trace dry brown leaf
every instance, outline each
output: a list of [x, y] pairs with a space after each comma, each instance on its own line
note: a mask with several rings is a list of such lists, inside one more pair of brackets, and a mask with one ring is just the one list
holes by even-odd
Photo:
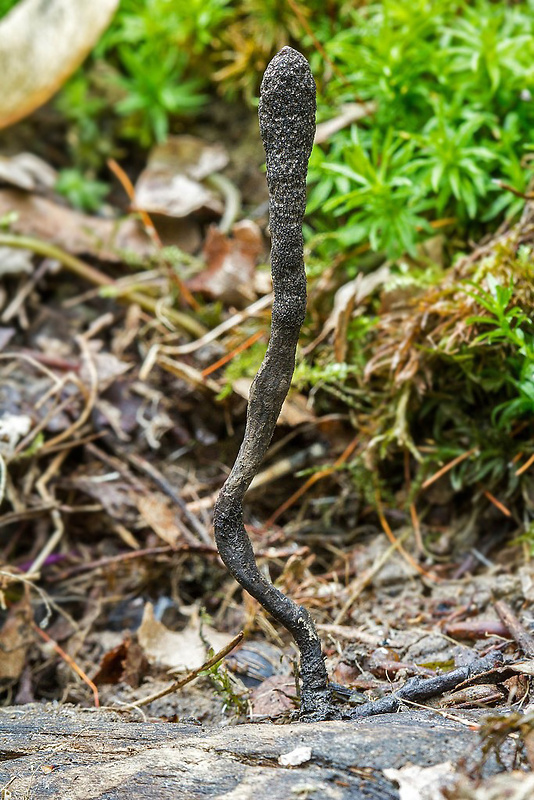
[[143, 648], [146, 656], [150, 663], [155, 663], [168, 668], [176, 672], [189, 671], [200, 668], [208, 658], [208, 649], [203, 639], [207, 641], [212, 649], [217, 653], [231, 641], [232, 637], [226, 634], [220, 633], [208, 625], [202, 624], [202, 638], [200, 620], [196, 611], [191, 616], [189, 623], [182, 631], [176, 632], [168, 629], [154, 617], [154, 609], [151, 603], [146, 603], [144, 611], [143, 620], [137, 633], [139, 643]]
[[[101, 351], [104, 344], [102, 340], [90, 340], [89, 347], [92, 352], [91, 355], [92, 366], [96, 371], [99, 392], [103, 392], [111, 386], [117, 378], [124, 374], [131, 369], [132, 364], [122, 361], [110, 352]], [[92, 377], [90, 371], [91, 367], [83, 361], [79, 372], [80, 378], [86, 386], [90, 387], [92, 384]]]
[[11, 606], [6, 619], [0, 631], [0, 681], [14, 682], [18, 680], [25, 665], [27, 649], [31, 643], [29, 632], [32, 619], [31, 606], [28, 599], [25, 595], [21, 601]]
[[12, 232], [20, 235], [29, 236], [54, 243], [72, 254], [90, 254], [100, 259], [115, 262], [123, 261], [122, 251], [129, 250], [140, 256], [147, 256], [153, 252], [154, 246], [139, 221], [133, 218], [107, 219], [93, 217], [68, 208], [39, 195], [31, 195], [16, 189], [0, 189], [0, 217], [15, 211], [16, 217], [10, 227]]
[[165, 168], [176, 173], [181, 173], [192, 179], [199, 181], [226, 167], [229, 161], [229, 156], [222, 144], [210, 144], [197, 137], [186, 135], [169, 137], [164, 143], [156, 145], [149, 154], [148, 166]]
[[253, 715], [258, 716], [267, 716], [274, 717], [279, 716], [293, 710], [295, 706], [292, 699], [296, 694], [295, 682], [293, 677], [281, 675], [273, 675], [265, 680], [253, 690], [250, 696], [250, 701]]
[[173, 217], [184, 217], [201, 209], [207, 209], [220, 215], [223, 211], [223, 205], [217, 194], [200, 182], [202, 179], [225, 167], [228, 162], [228, 156], [222, 145], [211, 145], [191, 136], [171, 137], [164, 143], [155, 147], [150, 154], [147, 166], [136, 181], [134, 205], [137, 209]]
[[244, 301], [248, 302], [255, 299], [254, 282], [255, 267], [263, 250], [263, 243], [261, 231], [258, 225], [250, 220], [244, 220], [234, 225], [231, 236], [226, 236], [214, 226], [210, 227], [203, 250], [203, 255], [207, 265], [206, 269], [193, 277], [188, 283], [190, 290], [203, 292], [223, 302], [242, 305]]
[[324, 339], [330, 332], [334, 331], [334, 346], [336, 359], [339, 363], [345, 361], [347, 344], [346, 332], [348, 323], [356, 307], [388, 279], [390, 272], [388, 265], [384, 265], [375, 271], [367, 275], [359, 273], [356, 278], [340, 287], [335, 294], [332, 310], [324, 325], [319, 339]]
[[53, 189], [57, 181], [58, 176], [57, 171], [42, 159], [31, 153], [24, 152], [11, 156], [0, 156], [0, 182], [28, 191], [37, 191], [45, 189]]
[[176, 547], [179, 542], [183, 541], [183, 535], [176, 523], [176, 508], [170, 506], [168, 498], [161, 493], [154, 492], [144, 495], [139, 495], [136, 499], [138, 510], [146, 524], [164, 541], [172, 547]]
[[125, 639], [117, 646], [106, 652], [101, 660], [97, 673], [93, 676], [93, 681], [96, 685], [109, 684], [126, 683], [134, 688], [139, 686], [142, 678], [147, 670], [147, 661], [140, 645], [127, 634]]

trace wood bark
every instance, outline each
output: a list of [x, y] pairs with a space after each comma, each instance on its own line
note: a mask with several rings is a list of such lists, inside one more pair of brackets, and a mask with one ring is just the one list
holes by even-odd
[[[115, 713], [67, 707], [35, 705], [0, 709], [0, 789], [11, 792], [11, 800], [172, 800], [183, 798], [187, 800], [286, 800], [292, 797], [320, 798], [324, 800], [399, 800], [397, 785], [384, 777], [383, 769], [412, 764], [427, 766], [467, 758], [467, 767], [472, 766], [480, 756], [477, 733], [465, 725], [444, 718], [432, 711], [413, 711], [348, 722], [337, 721], [281, 725], [249, 724], [220, 728], [204, 728], [196, 725], [155, 722], [126, 722]], [[311, 749], [310, 759], [296, 767], [282, 767], [277, 759], [301, 746]], [[484, 767], [486, 775], [499, 771], [494, 760]], [[476, 712], [462, 712], [463, 719], [480, 719]]]

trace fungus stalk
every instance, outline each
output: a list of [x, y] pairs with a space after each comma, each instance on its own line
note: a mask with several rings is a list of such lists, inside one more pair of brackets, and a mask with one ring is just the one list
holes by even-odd
[[306, 174], [315, 132], [316, 90], [308, 63], [302, 55], [290, 47], [284, 47], [267, 66], [260, 89], [259, 124], [266, 155], [270, 224], [272, 240], [271, 263], [274, 294], [271, 334], [265, 357], [251, 387], [244, 438], [233, 468], [220, 493], [214, 508], [214, 527], [217, 546], [222, 559], [232, 576], [280, 623], [293, 635], [300, 652], [301, 698], [301, 717], [332, 717], [327, 674], [316, 629], [309, 612], [278, 590], [259, 572], [251, 543], [243, 524], [243, 498], [263, 459], [272, 437], [282, 405], [288, 393], [294, 369], [297, 343], [306, 308], [306, 278], [304, 266], [302, 225], [306, 202]]

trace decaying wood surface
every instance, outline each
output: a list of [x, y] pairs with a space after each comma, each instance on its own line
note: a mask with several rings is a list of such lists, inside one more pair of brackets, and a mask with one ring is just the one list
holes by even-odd
[[[112, 712], [35, 705], [0, 709], [0, 791], [7, 788], [13, 800], [56, 798], [63, 800], [147, 800], [224, 798], [228, 800], [286, 800], [291, 797], [361, 800], [393, 800], [399, 796], [395, 783], [386, 779], [382, 770], [412, 764], [427, 766], [465, 758], [474, 764], [480, 755], [477, 734], [466, 725], [446, 719], [431, 711], [413, 711], [350, 722], [337, 721], [283, 725], [249, 724], [223, 728], [204, 728], [196, 725], [155, 722], [126, 722]], [[278, 758], [298, 748], [310, 748], [310, 757], [298, 766], [281, 766]], [[497, 770], [492, 761], [484, 768], [487, 774]]]

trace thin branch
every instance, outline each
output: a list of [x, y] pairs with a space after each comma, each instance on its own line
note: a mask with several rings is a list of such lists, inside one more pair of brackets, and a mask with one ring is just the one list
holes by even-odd
[[468, 665], [456, 669], [434, 678], [425, 678], [418, 676], [411, 678], [398, 690], [376, 701], [366, 703], [350, 711], [346, 716], [353, 719], [394, 712], [401, 708], [404, 701], [419, 702], [440, 695], [457, 687], [461, 684], [468, 685], [473, 682], [480, 682], [480, 677], [484, 676], [485, 682], [491, 682], [491, 678], [502, 679], [500, 672], [494, 672], [503, 665], [503, 657], [501, 651], [492, 651], [486, 655], [476, 659]]
[[167, 695], [177, 691], [200, 675], [204, 671], [212, 667], [229, 654], [242, 640], [245, 632], [241, 631], [223, 648], [209, 659], [201, 666], [191, 671], [184, 677], [174, 682], [163, 690], [143, 698], [128, 705], [127, 708], [138, 708], [149, 704]]

